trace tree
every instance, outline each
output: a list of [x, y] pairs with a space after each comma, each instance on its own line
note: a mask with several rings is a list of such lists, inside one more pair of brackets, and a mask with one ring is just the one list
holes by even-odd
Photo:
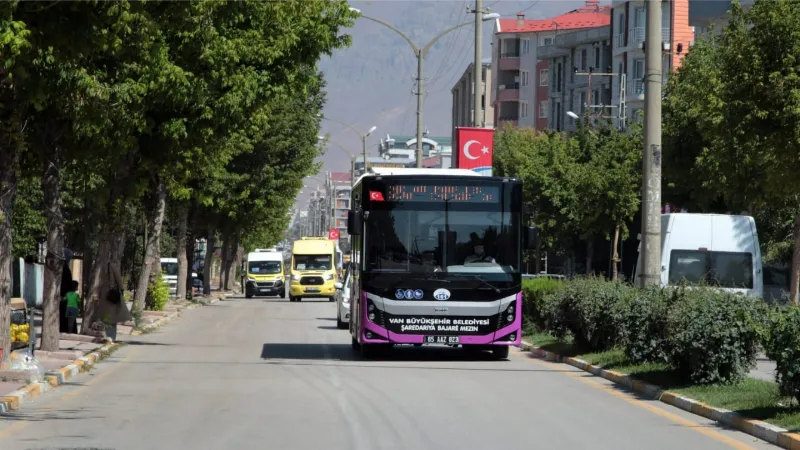
[[[735, 212], [746, 210], [755, 215], [767, 208], [779, 208], [800, 198], [800, 189], [794, 181], [800, 165], [796, 157], [799, 151], [800, 109], [796, 94], [800, 89], [800, 37], [796, 26], [800, 18], [800, 4], [786, 0], [758, 0], [746, 14], [737, 2], [731, 7], [731, 21], [719, 37], [696, 44], [689, 53], [668, 86], [665, 106], [666, 144], [672, 159], [681, 160], [684, 166], [695, 164], [689, 175], [701, 180], [710, 193], [723, 199], [728, 209]], [[800, 278], [800, 214], [795, 217], [794, 248], [792, 267], [792, 297], [797, 303]], [[679, 184], [681, 179], [673, 174], [674, 183]]]

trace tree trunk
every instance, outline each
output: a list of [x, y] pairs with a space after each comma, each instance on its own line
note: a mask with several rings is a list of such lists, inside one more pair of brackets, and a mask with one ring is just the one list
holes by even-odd
[[228, 285], [226, 286], [226, 290], [233, 290], [235, 286], [236, 276], [236, 270], [240, 262], [239, 256], [239, 252], [240, 230], [236, 229], [238, 230], [233, 234], [231, 249], [231, 257], [229, 266], [227, 272], [227, 277]]
[[620, 234], [620, 225], [616, 223], [615, 230], [613, 239], [613, 243], [612, 270], [612, 280], [618, 280], [618, 271], [619, 269], [618, 264], [620, 261], [618, 251], [619, 242]]
[[586, 251], [587, 249], [586, 260], [586, 274], [590, 276], [593, 272], [594, 243], [593, 238], [591, 235], [587, 240], [587, 244]]
[[541, 250], [542, 244], [541, 239], [536, 239], [536, 247], [534, 253], [534, 273], [538, 275], [541, 271]]
[[177, 243], [176, 248], [178, 263], [177, 286], [176, 298], [182, 300], [186, 298], [187, 286], [187, 276], [189, 272], [188, 257], [186, 250], [187, 244], [188, 206], [187, 203], [182, 203], [178, 206]]
[[232, 264], [233, 254], [233, 233], [229, 231], [223, 232], [222, 251], [222, 257], [220, 267], [220, 290], [229, 290], [229, 269]]
[[798, 290], [800, 282], [800, 215], [795, 217], [794, 236], [794, 248], [792, 261], [791, 282], [791, 297], [792, 301], [795, 305], [799, 305], [800, 301], [798, 301]]
[[85, 301], [84, 318], [81, 329], [82, 334], [89, 334], [92, 322], [103, 319], [97, 316], [97, 307], [99, 300], [107, 295], [112, 286], [117, 284], [115, 272], [119, 272], [121, 263], [121, 251], [124, 244], [125, 233], [121, 226], [115, 227], [113, 223], [105, 227], [99, 238], [98, 250], [94, 259], [88, 282], [88, 292]]
[[12, 271], [11, 273], [12, 255], [12, 216], [11, 211], [15, 197], [17, 181], [17, 173], [19, 154], [14, 148], [10, 148], [0, 143], [0, 348], [2, 348], [2, 356], [0, 360], [0, 368], [4, 368], [6, 363], [9, 359], [11, 341], [10, 324], [11, 310], [10, 306]]
[[45, 212], [49, 224], [47, 234], [47, 252], [45, 260], [45, 267], [43, 293], [43, 316], [41, 346], [42, 351], [58, 351], [60, 347], [60, 310], [62, 275], [65, 262], [64, 253], [64, 237], [63, 204], [60, 187], [61, 181], [59, 154], [59, 148], [54, 145], [50, 158], [46, 158], [44, 172], [41, 183], [43, 191]]
[[209, 227], [207, 240], [206, 251], [204, 262], [204, 278], [203, 282], [204, 284], [203, 291], [204, 295], [210, 295], [211, 291], [211, 278], [213, 274], [214, 251], [216, 243], [216, 237], [215, 235], [216, 231], [213, 227]]
[[151, 281], [151, 274], [154, 266], [154, 262], [158, 262], [159, 245], [165, 210], [166, 202], [166, 187], [164, 182], [156, 175], [151, 186], [153, 188], [154, 200], [152, 214], [149, 215], [148, 233], [145, 256], [141, 272], [140, 272], [133, 304], [133, 312], [139, 312], [144, 309], [148, 288]]

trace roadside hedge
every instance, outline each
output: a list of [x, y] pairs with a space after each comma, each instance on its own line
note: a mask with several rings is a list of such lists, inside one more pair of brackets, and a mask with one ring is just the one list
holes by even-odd
[[696, 383], [735, 383], [742, 380], [755, 365], [759, 349], [763, 345], [778, 364], [778, 379], [786, 393], [800, 399], [800, 310], [769, 312], [762, 300], [703, 287], [635, 288], [627, 284], [594, 277], [581, 277], [548, 288], [541, 287], [525, 289], [528, 317], [539, 329], [563, 340], [571, 337], [580, 351], [593, 352], [620, 348], [632, 363], [665, 363], [671, 366], [688, 381]]
[[622, 301], [632, 294], [632, 288], [621, 282], [609, 282], [601, 278], [588, 277], [575, 279], [545, 298], [543, 308], [546, 327], [555, 336], [562, 339], [571, 334], [577, 346], [592, 351], [601, 351], [611, 349], [619, 340], [620, 316]]
[[523, 314], [537, 329], [546, 329], [545, 319], [542, 315], [544, 298], [548, 295], [552, 294], [565, 286], [566, 282], [557, 279], [541, 277], [543, 278], [536, 278], [523, 280], [522, 284], [523, 294]]
[[794, 398], [800, 403], [800, 308], [793, 306], [776, 308], [770, 311], [764, 348], [768, 357], [776, 362], [776, 380], [781, 394]]
[[667, 332], [669, 343], [669, 362], [681, 374], [693, 383], [735, 383], [744, 379], [750, 370], [755, 367], [761, 340], [765, 308], [761, 299], [705, 288], [688, 289], [680, 287], [678, 299], [669, 309], [667, 317]]
[[668, 362], [670, 347], [667, 332], [667, 314], [671, 305], [675, 303], [677, 296], [675, 292], [666, 290], [655, 286], [640, 290], [636, 290], [627, 300], [622, 302], [621, 311], [620, 343], [628, 359], [635, 364], [647, 363], [659, 363]]

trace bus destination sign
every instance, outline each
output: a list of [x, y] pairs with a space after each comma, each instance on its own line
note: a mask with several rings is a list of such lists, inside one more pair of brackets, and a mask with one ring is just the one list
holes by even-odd
[[444, 201], [470, 203], [494, 203], [500, 201], [500, 186], [425, 185], [406, 185], [400, 184], [388, 186], [386, 201], [393, 202], [407, 201], [416, 202], [440, 202]]

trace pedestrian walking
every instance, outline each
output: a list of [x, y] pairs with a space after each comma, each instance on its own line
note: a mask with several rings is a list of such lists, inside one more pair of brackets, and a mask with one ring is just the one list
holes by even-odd
[[77, 319], [80, 315], [82, 304], [80, 296], [78, 293], [79, 283], [77, 280], [72, 280], [69, 288], [64, 298], [66, 303], [65, 314], [67, 321], [67, 333], [71, 333], [78, 334], [77, 323]]

